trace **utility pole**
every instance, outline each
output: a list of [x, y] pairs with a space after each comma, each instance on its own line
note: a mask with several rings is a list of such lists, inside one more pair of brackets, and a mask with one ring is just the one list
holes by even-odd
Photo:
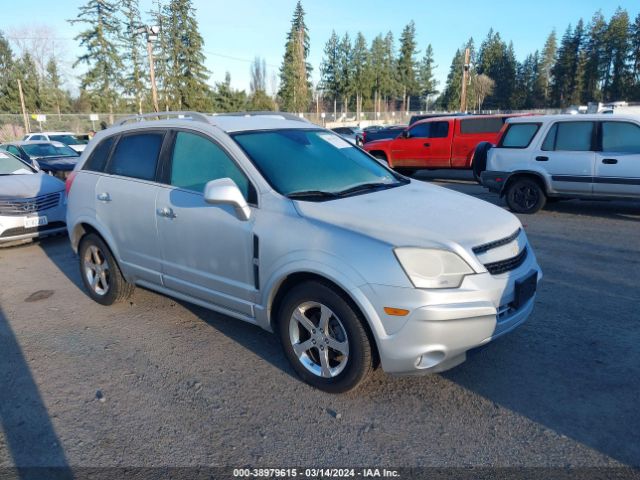
[[149, 62], [153, 106], [156, 113], [159, 112], [157, 89], [155, 77], [154, 58], [152, 44], [158, 37], [160, 30], [160, 26], [153, 26], [145, 25], [147, 26], [142, 26], [137, 29], [138, 34], [146, 33], [147, 46], [147, 50]]
[[467, 111], [467, 86], [469, 74], [470, 64], [470, 50], [468, 47], [465, 51], [465, 56], [463, 68], [463, 73], [461, 91], [460, 111], [464, 113]]
[[24, 98], [21, 81], [20, 79], [17, 79], [18, 86], [22, 112], [24, 124], [25, 132], [26, 134], [30, 133], [28, 117], [26, 110]]

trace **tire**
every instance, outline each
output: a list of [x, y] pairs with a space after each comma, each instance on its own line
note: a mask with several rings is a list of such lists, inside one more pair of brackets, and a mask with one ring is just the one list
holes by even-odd
[[382, 152], [375, 151], [370, 154], [375, 158], [383, 161], [388, 164], [388, 160], [385, 154]]
[[85, 288], [90, 297], [95, 301], [103, 305], [110, 305], [124, 301], [130, 297], [136, 287], [125, 280], [110, 250], [101, 237], [94, 233], [89, 233], [82, 238], [79, 245], [79, 264], [80, 274]]
[[543, 208], [547, 199], [544, 191], [539, 182], [533, 179], [524, 177], [516, 179], [508, 185], [506, 193], [506, 203], [513, 212], [525, 214], [532, 214], [537, 212]]
[[473, 175], [475, 180], [479, 183], [481, 183], [481, 179], [480, 176], [482, 172], [486, 170], [487, 157], [488, 151], [494, 146], [488, 142], [481, 142], [476, 146], [473, 157], [472, 164]]
[[340, 293], [330, 286], [316, 281], [309, 281], [297, 286], [287, 293], [278, 312], [277, 323], [278, 331], [285, 355], [296, 372], [305, 382], [321, 390], [331, 393], [342, 393], [356, 388], [368, 375], [373, 368], [373, 357], [371, 345], [360, 315]]

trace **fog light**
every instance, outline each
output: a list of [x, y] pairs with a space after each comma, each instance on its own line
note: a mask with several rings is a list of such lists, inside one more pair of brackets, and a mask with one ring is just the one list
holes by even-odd
[[445, 352], [441, 351], [433, 351], [425, 353], [416, 360], [416, 368], [429, 368], [433, 367], [442, 362], [446, 356]]

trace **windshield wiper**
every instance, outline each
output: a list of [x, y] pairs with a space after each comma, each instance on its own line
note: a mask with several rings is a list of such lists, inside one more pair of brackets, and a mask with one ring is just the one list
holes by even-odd
[[394, 187], [403, 184], [400, 182], [391, 183], [383, 182], [373, 182], [369, 183], [365, 183], [351, 187], [335, 193], [338, 196], [346, 196], [358, 193], [372, 190], [376, 190]]
[[339, 196], [336, 193], [328, 191], [320, 190], [308, 190], [304, 191], [298, 191], [292, 192], [286, 195], [288, 199], [299, 199], [322, 198], [335, 198]]

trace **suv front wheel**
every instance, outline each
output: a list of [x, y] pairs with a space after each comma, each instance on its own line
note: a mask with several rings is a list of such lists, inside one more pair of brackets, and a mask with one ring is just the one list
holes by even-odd
[[506, 193], [506, 201], [509, 208], [516, 213], [528, 214], [532, 214], [537, 212], [544, 207], [546, 200], [546, 195], [543, 189], [537, 181], [529, 178], [517, 178], [508, 185]]
[[340, 393], [353, 389], [365, 379], [373, 367], [372, 352], [368, 337], [359, 314], [354, 309], [336, 290], [321, 282], [311, 281], [297, 286], [287, 294], [279, 310], [278, 321], [279, 336], [286, 356], [297, 374], [305, 381], [316, 388], [332, 393]]

